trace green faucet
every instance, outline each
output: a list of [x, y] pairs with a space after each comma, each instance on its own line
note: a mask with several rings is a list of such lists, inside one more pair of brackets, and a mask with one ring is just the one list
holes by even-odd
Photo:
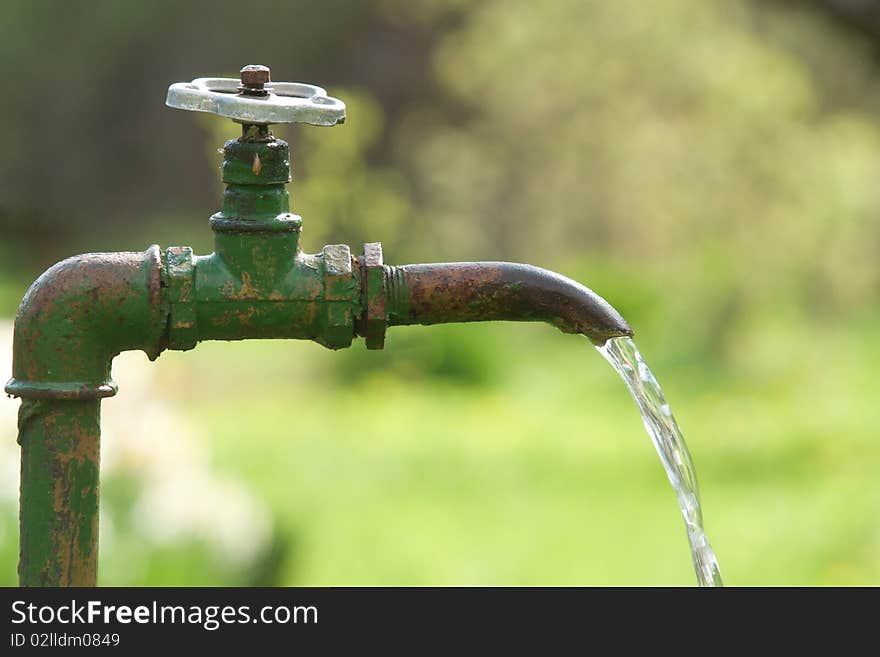
[[355, 337], [363, 337], [368, 349], [383, 349], [387, 326], [499, 320], [548, 322], [568, 333], [582, 333], [598, 344], [633, 332], [616, 310], [589, 289], [556, 273], [528, 265], [499, 262], [385, 265], [380, 243], [365, 244], [361, 255], [353, 255], [348, 245], [326, 245], [317, 255], [302, 252], [300, 240], [303, 219], [289, 212], [289, 147], [271, 134], [271, 124], [300, 122], [330, 127], [344, 122], [346, 105], [313, 85], [272, 82], [266, 66], [245, 66], [239, 79], [203, 78], [170, 86], [166, 103], [171, 107], [219, 114], [241, 124], [242, 136], [225, 143], [222, 176], [225, 186], [221, 210], [210, 218], [215, 247], [212, 255], [196, 256], [190, 247], [149, 248], [145, 251], [78, 255], [54, 265], [34, 282], [21, 302], [15, 322], [13, 372], [5, 392], [22, 399], [18, 422], [21, 463], [19, 580], [22, 586], [95, 586], [97, 581], [100, 399], [117, 394], [111, 375], [111, 359], [124, 350], [143, 350], [152, 361], [165, 349], [189, 350], [201, 341], [258, 338], [311, 339], [333, 350], [350, 346]]

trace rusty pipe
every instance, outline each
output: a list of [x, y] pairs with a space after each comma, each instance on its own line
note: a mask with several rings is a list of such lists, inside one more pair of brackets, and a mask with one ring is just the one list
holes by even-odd
[[19, 442], [21, 446], [20, 531], [19, 579], [22, 586], [92, 586], [96, 585], [100, 438], [100, 398], [115, 395], [116, 387], [110, 378], [111, 359], [123, 350], [141, 349], [153, 360], [161, 352], [167, 327], [167, 310], [163, 292], [160, 250], [155, 246], [142, 253], [90, 254], [67, 259], [52, 267], [36, 280], [23, 299], [14, 324], [13, 377], [6, 386], [6, 393], [23, 398], [19, 414]]
[[460, 262], [462, 263], [418, 264], [385, 268], [388, 325], [434, 324], [456, 322], [491, 321], [545, 321], [568, 333], [581, 333], [600, 345], [612, 337], [632, 335], [633, 331], [624, 319], [608, 302], [588, 288], [560, 274], [530, 265], [504, 262]]

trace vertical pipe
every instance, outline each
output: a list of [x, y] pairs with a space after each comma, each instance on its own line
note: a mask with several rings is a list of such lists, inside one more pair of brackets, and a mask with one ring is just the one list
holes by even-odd
[[21, 447], [20, 536], [19, 580], [22, 586], [96, 586], [97, 567], [100, 439], [100, 399], [76, 400], [49, 400], [23, 399], [19, 415], [19, 440]]

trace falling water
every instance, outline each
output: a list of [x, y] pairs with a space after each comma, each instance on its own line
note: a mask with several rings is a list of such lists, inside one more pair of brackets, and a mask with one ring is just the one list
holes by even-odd
[[676, 494], [686, 525], [695, 572], [700, 586], [721, 586], [722, 582], [717, 560], [704, 531], [695, 469], [683, 437], [661, 388], [653, 374], [644, 361], [634, 342], [628, 336], [608, 340], [605, 344], [597, 348], [624, 380], [639, 408], [644, 425], [657, 451]]

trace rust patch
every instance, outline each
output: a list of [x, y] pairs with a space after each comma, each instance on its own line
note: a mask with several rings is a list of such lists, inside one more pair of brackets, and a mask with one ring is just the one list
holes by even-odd
[[241, 273], [241, 288], [233, 294], [230, 295], [230, 298], [240, 300], [255, 299], [259, 297], [258, 290], [253, 286], [251, 276], [247, 271]]
[[565, 332], [582, 333], [591, 339], [604, 341], [610, 337], [632, 334], [632, 330], [614, 308], [589, 289], [572, 280], [553, 272], [528, 265], [499, 262], [471, 262], [405, 266], [397, 268], [403, 275], [410, 295], [407, 317], [393, 319], [396, 324], [427, 324], [480, 321], [545, 321]]

